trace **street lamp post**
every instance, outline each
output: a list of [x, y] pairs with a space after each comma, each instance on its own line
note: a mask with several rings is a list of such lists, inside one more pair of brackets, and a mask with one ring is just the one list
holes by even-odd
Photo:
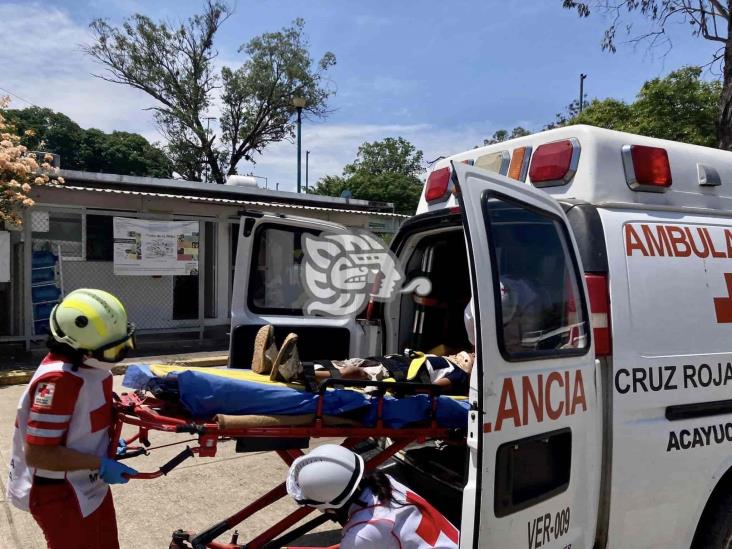
[[[204, 182], [209, 183], [210, 181], [210, 166], [207, 159], [205, 159], [205, 176]], [[210, 121], [216, 120], [216, 117], [205, 117], [206, 123], [206, 137], [208, 140], [209, 136], [210, 126]]]
[[308, 192], [309, 182], [309, 157], [310, 151], [306, 149], [305, 176], [305, 190], [306, 194]]
[[302, 111], [305, 106], [306, 102], [305, 98], [299, 96], [295, 96], [292, 101], [293, 105], [297, 111], [297, 193], [301, 193], [301, 117]]
[[580, 73], [580, 85], [579, 108], [579, 113], [582, 113], [584, 105], [584, 81], [587, 77], [587, 74]]

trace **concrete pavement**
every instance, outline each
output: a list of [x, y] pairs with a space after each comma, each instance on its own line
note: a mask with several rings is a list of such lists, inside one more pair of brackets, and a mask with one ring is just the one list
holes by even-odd
[[[235, 454], [233, 441], [220, 444], [216, 458], [191, 458], [166, 477], [153, 480], [134, 480], [125, 485], [112, 486], [117, 512], [121, 548], [150, 549], [168, 548], [171, 532], [178, 528], [199, 531], [235, 512], [285, 479], [287, 468], [274, 453]], [[18, 510], [5, 500], [5, 486], [7, 474], [3, 472], [0, 478], [0, 549], [40, 549], [46, 547], [42, 534], [29, 513]], [[4, 471], [9, 460], [16, 407], [25, 385], [0, 387], [0, 471]], [[293, 510], [295, 506], [289, 499], [285, 499], [245, 521], [239, 528], [239, 542], [243, 543]], [[150, 456], [142, 456], [126, 461], [128, 465], [142, 471], [152, 471], [182, 450], [185, 444], [154, 450]], [[300, 545], [329, 545], [338, 541], [338, 526], [327, 522], [318, 532], [299, 541]], [[153, 447], [187, 439], [189, 435], [179, 435], [154, 432], [149, 435]], [[122, 392], [121, 376], [115, 376], [115, 391]], [[230, 533], [221, 537], [221, 541], [229, 541]]]

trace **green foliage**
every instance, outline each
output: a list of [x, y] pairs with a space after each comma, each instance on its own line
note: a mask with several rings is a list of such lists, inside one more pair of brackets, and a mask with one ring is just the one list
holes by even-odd
[[[722, 82], [716, 89], [716, 121], [712, 125], [706, 117], [707, 106], [702, 108], [702, 112], [694, 111], [687, 113], [678, 110], [675, 114], [684, 120], [676, 120], [661, 108], [659, 101], [667, 91], [660, 88], [646, 90], [650, 101], [650, 110], [644, 112], [642, 105], [635, 107], [636, 115], [646, 119], [636, 124], [644, 134], [657, 134], [712, 146], [714, 144], [706, 132], [711, 130], [715, 131], [716, 145], [723, 149], [732, 150], [732, 58], [730, 54], [732, 42], [732, 3], [728, 0], [626, 0], [615, 2], [604, 0], [562, 0], [563, 8], [576, 11], [580, 18], [587, 18], [594, 9], [600, 11], [609, 23], [604, 33], [601, 45], [603, 50], [615, 52], [618, 40], [637, 46], [642, 43], [646, 44], [649, 50], [660, 49], [664, 57], [673, 46], [671, 31], [683, 25], [696, 36], [714, 43], [713, 53], [707, 65], [717, 64], [721, 65]], [[699, 98], [690, 105], [695, 108], [706, 102], [705, 98]], [[662, 124], [667, 121], [675, 122], [671, 128], [663, 128]], [[657, 117], [657, 124], [647, 117], [648, 113]], [[625, 37], [616, 37], [619, 28]], [[642, 21], [642, 30], [634, 26]], [[705, 95], [709, 90], [701, 90]]]
[[331, 196], [340, 196], [344, 190], [349, 190], [353, 198], [394, 203], [396, 213], [414, 214], [423, 186], [418, 174], [423, 171], [422, 161], [423, 153], [402, 137], [372, 142], [366, 142], [359, 147], [357, 157], [354, 162], [345, 166], [342, 176], [326, 176], [320, 179], [314, 188], [309, 189], [310, 193]]
[[664, 79], [657, 78], [644, 83], [632, 107], [636, 123], [636, 133], [678, 141], [714, 147], [717, 142], [718, 103], [722, 84], [718, 81], [704, 81], [700, 79], [702, 70], [698, 67], [686, 67], [673, 72]]
[[359, 147], [355, 161], [344, 167], [344, 174], [351, 175], [362, 173], [373, 175], [378, 175], [386, 173], [390, 173], [414, 177], [423, 171], [423, 153], [415, 148], [413, 144], [401, 137], [394, 138], [388, 137], [380, 141], [366, 142]]
[[94, 128], [85, 130], [65, 115], [46, 108], [31, 107], [24, 109], [6, 111], [6, 116], [23, 136], [20, 143], [29, 149], [55, 153], [61, 155], [61, 167], [67, 169], [141, 176], [160, 177], [170, 177], [172, 173], [172, 165], [161, 148], [149, 143], [142, 135], [125, 132], [113, 132], [109, 134]]
[[[239, 67], [223, 67], [219, 76], [216, 70], [214, 40], [217, 31], [233, 12], [228, 4], [209, 0], [203, 12], [174, 27], [165, 22], [156, 22], [139, 13], [131, 17], [117, 28], [102, 20], [93, 20], [91, 27], [95, 40], [85, 50], [108, 70], [101, 78], [142, 90], [156, 101], [152, 106], [159, 127], [168, 140], [170, 157], [176, 162], [175, 169], [187, 177], [200, 178], [205, 165], [215, 182], [224, 183], [227, 175], [235, 173], [240, 160], [253, 161], [253, 153], [260, 153], [268, 144], [293, 137], [295, 109], [293, 98], [304, 98], [304, 114], [321, 118], [327, 114], [326, 102], [332, 92], [324, 86], [323, 75], [335, 62], [335, 56], [328, 51], [316, 64], [311, 57], [302, 19], [296, 19], [291, 26], [253, 38], [239, 49], [247, 58]], [[221, 109], [218, 135], [214, 124], [209, 126], [208, 111], [216, 101]]]
[[553, 127], [572, 124], [588, 124], [600, 127], [677, 141], [713, 147], [717, 145], [716, 128], [718, 113], [718, 101], [722, 84], [718, 81], [705, 81], [701, 79], [701, 67], [685, 67], [672, 72], [668, 76], [647, 81], [638, 93], [634, 102], [628, 103], [612, 98], [592, 100], [580, 113], [571, 104], [567, 116], [559, 115]]
[[495, 132], [491, 138], [483, 140], [483, 146], [490, 145], [506, 141], [507, 140], [530, 135], [532, 132], [520, 126], [516, 126], [511, 132], [505, 129], [500, 129]]

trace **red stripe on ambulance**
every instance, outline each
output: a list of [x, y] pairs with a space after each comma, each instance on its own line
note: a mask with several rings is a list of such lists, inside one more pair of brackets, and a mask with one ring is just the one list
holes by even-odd
[[504, 423], [511, 422], [514, 427], [521, 427], [533, 423], [541, 423], [545, 419], [556, 420], [563, 416], [569, 416], [588, 410], [582, 372], [581, 370], [562, 372], [551, 372], [547, 375], [525, 376], [518, 378], [505, 378], [503, 382], [495, 422], [484, 423], [484, 432], [500, 431], [504, 427]]

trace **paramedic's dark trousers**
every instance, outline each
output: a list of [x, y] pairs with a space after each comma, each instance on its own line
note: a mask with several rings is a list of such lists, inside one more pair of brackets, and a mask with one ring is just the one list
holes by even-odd
[[115, 511], [110, 490], [102, 503], [93, 513], [86, 517], [82, 517], [74, 492], [67, 482], [56, 484], [34, 485], [31, 491], [29, 505], [31, 514], [42, 529], [49, 549], [119, 549]]

